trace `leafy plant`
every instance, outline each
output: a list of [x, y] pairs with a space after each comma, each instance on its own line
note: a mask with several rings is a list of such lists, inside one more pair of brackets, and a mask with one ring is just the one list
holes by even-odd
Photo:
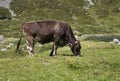
[[1, 20], [6, 19], [11, 19], [11, 15], [8, 9], [6, 8], [0, 7], [0, 18]]

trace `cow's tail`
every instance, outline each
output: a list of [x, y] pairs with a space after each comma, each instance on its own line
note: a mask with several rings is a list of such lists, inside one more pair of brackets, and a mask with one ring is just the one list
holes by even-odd
[[17, 46], [15, 52], [16, 54], [17, 52], [19, 49], [19, 48], [22, 38], [23, 34], [22, 36], [22, 32], [21, 30], [21, 35], [19, 40], [17, 44]]

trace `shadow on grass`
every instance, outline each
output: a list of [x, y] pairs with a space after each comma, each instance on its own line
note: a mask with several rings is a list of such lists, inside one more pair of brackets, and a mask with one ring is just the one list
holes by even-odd
[[75, 56], [72, 54], [60, 54], [63, 56]]
[[77, 56], [76, 56], [72, 54], [60, 54], [61, 56], [65, 56], [76, 57], [83, 57], [83, 55]]

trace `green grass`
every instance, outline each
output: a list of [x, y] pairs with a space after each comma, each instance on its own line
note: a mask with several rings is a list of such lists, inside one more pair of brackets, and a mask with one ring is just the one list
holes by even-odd
[[[49, 55], [52, 45], [52, 43], [48, 44], [43, 45], [45, 46], [39, 47], [39, 44], [36, 45], [35, 50], [35, 56], [31, 58], [29, 56], [26, 49], [25, 51], [22, 50], [18, 52], [20, 53], [14, 53], [15, 46], [14, 46], [10, 48], [6, 51], [4, 52], [0, 52], [0, 81], [119, 81], [120, 79], [120, 55], [120, 46], [115, 44], [113, 44], [106, 42], [99, 42], [85, 41], [81, 41], [82, 47], [82, 53], [83, 57], [79, 57], [71, 56], [72, 54], [68, 47], [66, 46], [62, 48], [58, 48], [58, 55], [51, 57]], [[9, 42], [10, 41], [6, 41], [4, 44], [0, 45], [0, 48], [5, 47]], [[21, 48], [25, 47], [25, 45], [22, 45]], [[16, 44], [16, 40], [12, 42]]]
[[91, 6], [90, 9], [86, 10], [83, 8], [89, 3], [84, 0], [50, 0], [52, 1], [47, 0], [47, 2], [44, 0], [13, 0], [15, 1], [11, 3], [11, 9], [14, 10], [17, 15], [16, 17], [12, 17], [11, 20], [0, 20], [0, 35], [2, 35], [5, 37], [5, 41], [3, 42], [0, 41], [0, 51], [2, 48], [6, 48], [9, 43], [14, 43], [14, 46], [13, 46], [6, 51], [0, 52], [0, 81], [120, 81], [120, 45], [114, 44], [108, 43], [110, 42], [81, 41], [82, 48], [81, 52], [83, 56], [84, 57], [79, 57], [71, 56], [72, 54], [68, 47], [59, 48], [58, 51], [58, 55], [51, 57], [49, 55], [50, 52], [52, 47], [52, 43], [43, 45], [45, 46], [40, 47], [38, 43], [35, 48], [35, 56], [31, 58], [29, 56], [26, 49], [25, 42], [22, 42], [22, 44], [20, 48], [21, 49], [18, 53], [14, 53], [17, 41], [17, 39], [13, 39], [20, 37], [20, 28], [24, 22], [32, 21], [53, 20], [64, 20], [68, 22], [71, 26], [73, 30], [76, 30], [80, 32], [76, 35], [87, 34], [115, 34], [119, 35], [120, 31], [120, 17], [119, 19], [120, 14], [119, 7], [120, 1], [118, 0], [111, 0], [113, 2], [109, 4], [108, 4], [110, 0], [103, 0], [99, 0], [95, 2], [95, 5]]

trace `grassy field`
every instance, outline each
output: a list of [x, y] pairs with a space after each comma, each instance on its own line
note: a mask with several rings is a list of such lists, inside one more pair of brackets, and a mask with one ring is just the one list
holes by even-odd
[[[24, 22], [32, 21], [55, 20], [63, 20], [69, 23], [71, 26], [74, 32], [76, 31], [75, 35], [80, 36], [86, 34], [111, 34], [109, 35], [115, 34], [120, 35], [120, 0], [92, 0], [95, 4], [90, 6], [88, 1], [91, 1], [89, 0], [11, 0], [13, 1], [10, 6], [12, 10], [16, 13], [17, 17], [11, 17], [11, 19], [8, 19], [0, 20], [0, 36], [2, 36], [6, 39], [4, 41], [0, 41], [0, 81], [120, 81], [120, 45], [114, 44], [108, 42], [96, 41], [88, 41], [82, 40], [81, 43], [82, 47], [81, 54], [82, 52], [82, 57], [78, 57], [72, 56], [71, 52], [67, 46], [62, 48], [60, 47], [58, 50], [58, 55], [51, 57], [49, 55], [50, 52], [52, 47], [52, 43], [46, 44], [42, 46], [39, 44], [36, 45], [35, 50], [35, 56], [31, 58], [29, 56], [27, 52], [25, 44], [25, 40], [23, 41], [19, 52], [15, 54], [15, 49], [17, 41], [20, 36], [20, 28]], [[115, 38], [117, 37], [111, 37], [113, 38], [111, 39]], [[85, 9], [88, 8], [90, 9]]]
[[[58, 55], [51, 57], [49, 55], [52, 45], [52, 43], [48, 44], [43, 45], [45, 46], [41, 46], [38, 44], [36, 45], [35, 50], [35, 56], [31, 58], [29, 56], [27, 52], [26, 48], [24, 44], [21, 45], [19, 53], [14, 53], [14, 51], [16, 46], [14, 45], [12, 46], [8, 49], [6, 51], [0, 52], [0, 81], [120, 81], [120, 45], [114, 44], [107, 42], [101, 42], [85, 41], [81, 41], [82, 49], [82, 57], [78, 57], [72, 56], [72, 54], [68, 47], [67, 46], [58, 49]], [[0, 43], [0, 49], [5, 48], [11, 42], [14, 44], [16, 44], [17, 40], [10, 39], [6, 39], [6, 41]]]

